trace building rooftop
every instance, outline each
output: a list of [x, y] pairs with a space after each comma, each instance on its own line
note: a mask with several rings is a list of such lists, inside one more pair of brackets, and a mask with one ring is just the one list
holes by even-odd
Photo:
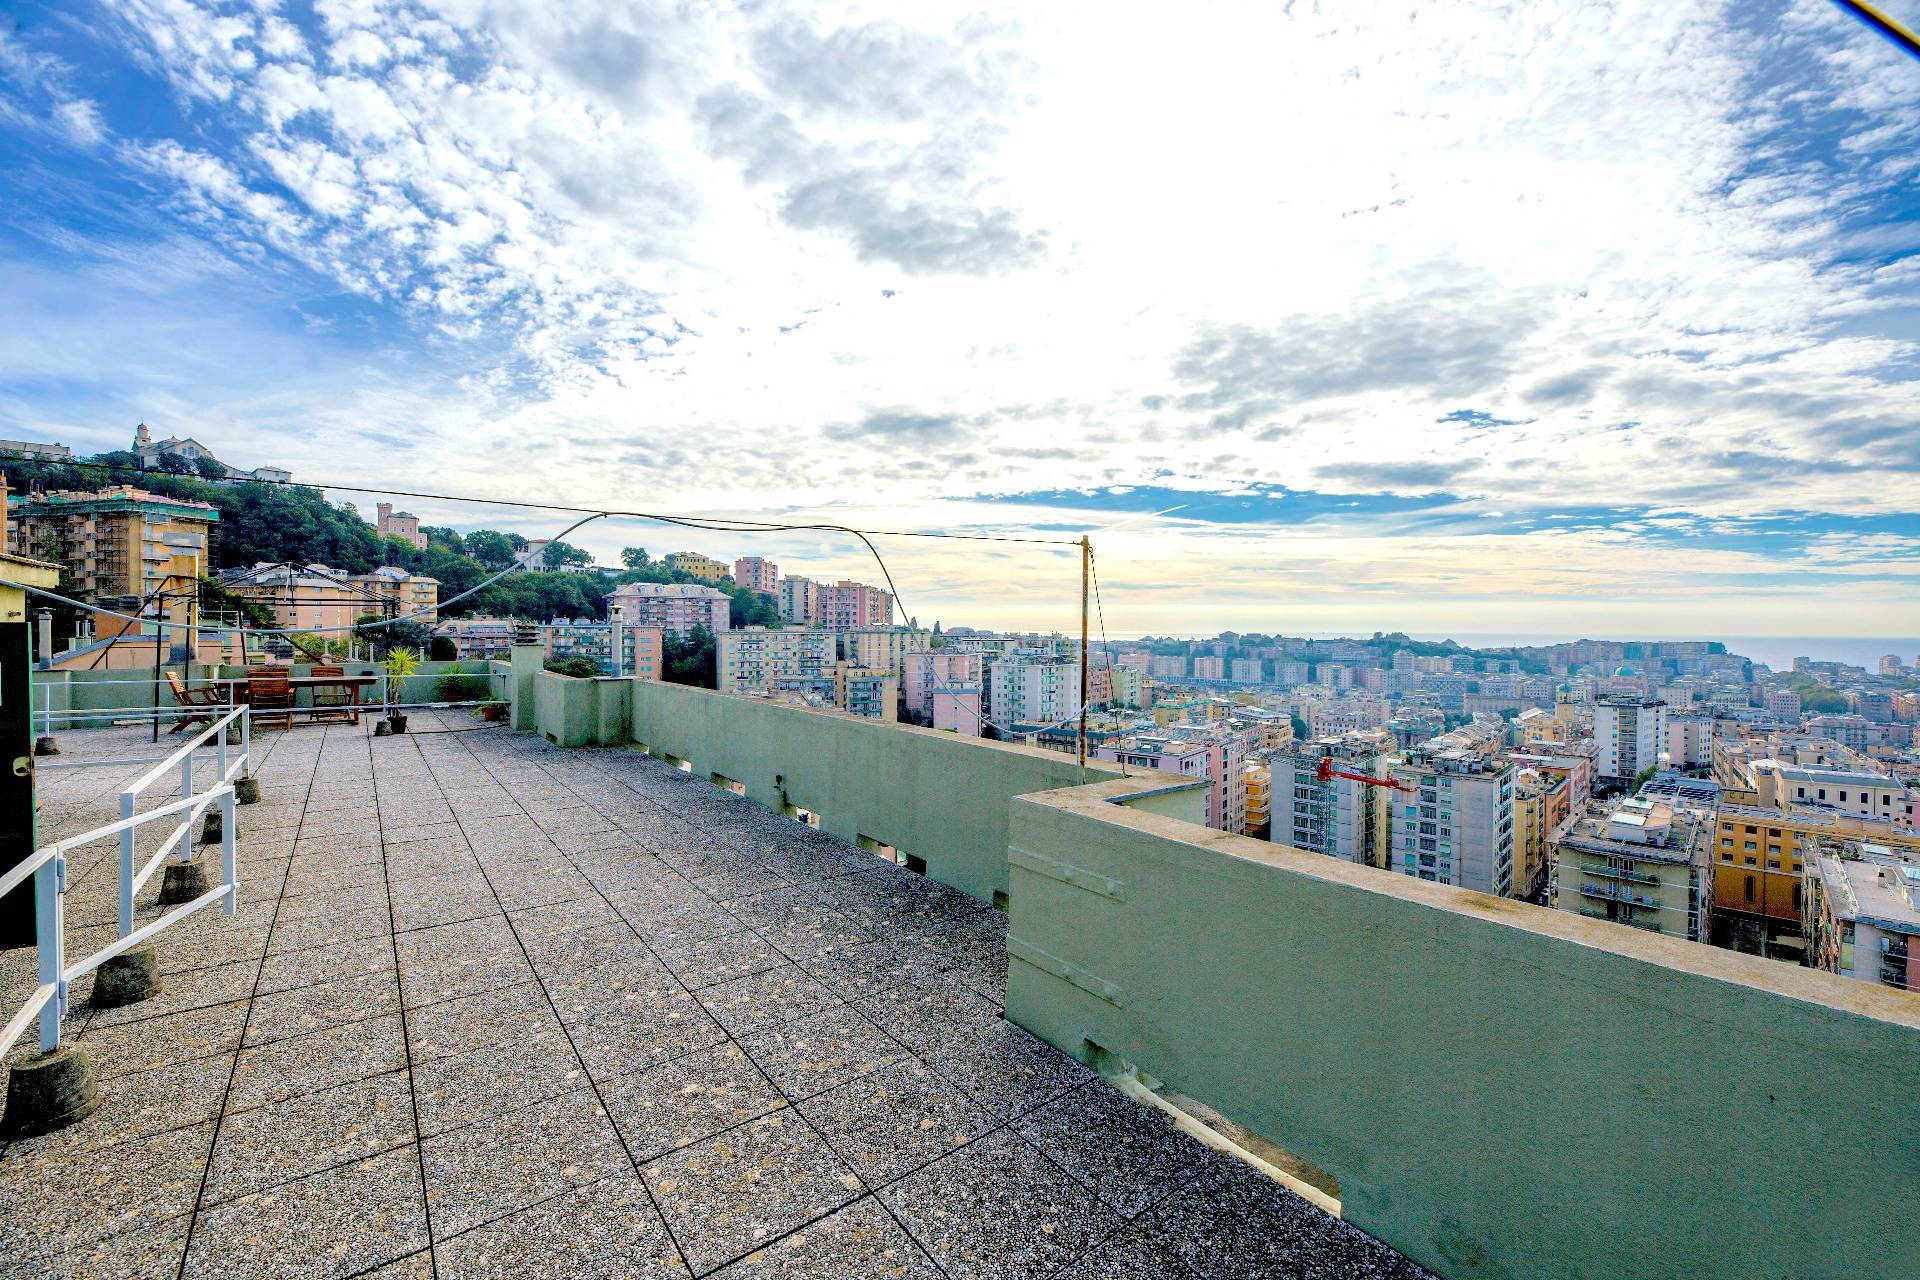
[[[632, 750], [575, 750], [422, 712], [407, 736], [373, 739], [361, 725], [256, 735], [263, 800], [240, 810], [241, 910], [230, 919], [208, 911], [160, 939], [165, 992], [140, 1006], [93, 1010], [80, 983], [68, 1033], [98, 1064], [103, 1106], [80, 1125], [0, 1148], [0, 1274], [90, 1276], [953, 1276], [1426, 1275], [1399, 1254], [1196, 1139], [1001, 1017], [1007, 976], [1006, 916], [979, 902]], [[70, 769], [42, 775], [44, 840], [107, 822], [133, 765]], [[75, 853], [67, 902], [72, 945], [88, 951], [113, 936], [115, 859], [111, 843]], [[139, 730], [63, 734], [68, 759], [141, 754]], [[11, 1003], [31, 988], [32, 950], [0, 951], [0, 993]]]
[[1889, 849], [1871, 845], [1855, 845], [1860, 857], [1842, 856], [1826, 851], [1819, 856], [1819, 869], [1825, 891], [1841, 919], [1866, 922], [1889, 931], [1920, 936], [1920, 864], [1899, 856]]

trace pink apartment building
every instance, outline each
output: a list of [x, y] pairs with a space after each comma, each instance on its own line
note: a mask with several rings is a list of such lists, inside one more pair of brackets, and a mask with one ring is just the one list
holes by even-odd
[[1236, 834], [1244, 834], [1246, 822], [1245, 747], [1238, 738], [1223, 736], [1185, 738], [1154, 734], [1139, 734], [1099, 748], [1096, 755], [1103, 760], [1209, 780], [1207, 826]]
[[844, 580], [831, 586], [819, 586], [821, 623], [830, 630], [849, 630], [892, 626], [892, 598], [889, 593], [871, 586]]
[[733, 578], [736, 585], [769, 596], [776, 595], [779, 578], [778, 565], [756, 555], [737, 559], [733, 571]]
[[682, 583], [629, 583], [606, 596], [610, 608], [625, 625], [657, 628], [669, 634], [682, 635], [699, 626], [716, 633], [730, 629], [730, 598], [723, 592], [710, 586]]
[[982, 689], [979, 684], [942, 686], [934, 690], [931, 717], [935, 730], [950, 731], [964, 737], [981, 737], [982, 707]]
[[933, 717], [935, 696], [939, 690], [956, 686], [970, 686], [977, 694], [983, 682], [983, 657], [978, 652], [942, 651], [908, 651], [903, 657], [902, 703], [905, 709], [931, 721]]

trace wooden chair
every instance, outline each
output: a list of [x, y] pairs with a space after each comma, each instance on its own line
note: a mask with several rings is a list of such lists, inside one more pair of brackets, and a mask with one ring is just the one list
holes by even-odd
[[278, 666], [253, 667], [248, 670], [247, 689], [253, 724], [257, 728], [275, 727], [288, 729], [292, 727], [293, 696], [290, 684], [290, 669]]
[[[315, 684], [311, 689], [311, 705], [313, 709], [310, 719], [315, 722], [332, 721], [357, 724], [359, 720], [359, 707], [357, 694], [352, 686]], [[310, 675], [316, 680], [345, 677], [344, 667], [331, 665], [315, 665], [310, 668]]]
[[169, 670], [164, 674], [176, 704], [183, 709], [192, 709], [193, 713], [180, 718], [169, 732], [176, 736], [195, 724], [210, 724], [228, 709], [218, 687], [210, 685], [197, 688], [189, 687], [181, 675]]

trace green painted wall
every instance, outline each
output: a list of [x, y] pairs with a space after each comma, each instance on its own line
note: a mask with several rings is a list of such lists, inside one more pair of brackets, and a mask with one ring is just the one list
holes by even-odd
[[1909, 1277], [1920, 1272], [1920, 1241], [1902, 1211], [1920, 1201], [1920, 1000], [1872, 986], [1195, 828], [1103, 802], [1140, 780], [1014, 800], [1009, 1017], [1075, 1054], [1096, 1043], [1337, 1176], [1346, 1218], [1447, 1277]]
[[[49, 692], [53, 710], [101, 710], [100, 718], [62, 718], [55, 729], [105, 726], [129, 711], [153, 707], [155, 690], [151, 670], [36, 670], [31, 678], [34, 711], [45, 709]], [[418, 674], [395, 683], [399, 700], [418, 702], [434, 700], [439, 677], [454, 671], [478, 675], [489, 669], [505, 671], [505, 664], [488, 664], [476, 659], [458, 663], [449, 661], [421, 662]], [[196, 664], [190, 669], [193, 679], [244, 677], [245, 667]], [[379, 669], [375, 663], [339, 663], [347, 674], [377, 674]], [[175, 703], [163, 676], [158, 687], [160, 705], [170, 707]], [[296, 706], [310, 706], [311, 690], [295, 690]], [[380, 689], [376, 684], [363, 691], [362, 698], [377, 705]], [[310, 664], [294, 664], [294, 675], [309, 675]], [[180, 671], [176, 663], [162, 669]], [[496, 686], [504, 693], [504, 681]]]
[[[718, 773], [745, 784], [748, 797], [777, 810], [790, 803], [820, 814], [823, 830], [852, 842], [863, 834], [926, 860], [928, 876], [986, 902], [1008, 889], [1009, 799], [1014, 796], [1078, 783], [1082, 776], [1073, 758], [1044, 750], [960, 738], [954, 735], [664, 683], [628, 681], [632, 694], [631, 734], [657, 755], [670, 754], [691, 761], [698, 777]], [[1088, 768], [1088, 780], [1112, 779], [1112, 771]]]

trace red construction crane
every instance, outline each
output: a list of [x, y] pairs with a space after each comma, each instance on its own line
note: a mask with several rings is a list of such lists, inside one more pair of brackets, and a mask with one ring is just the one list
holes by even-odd
[[1389, 778], [1378, 778], [1362, 774], [1333, 769], [1331, 757], [1322, 757], [1317, 764], [1316, 773], [1316, 780], [1323, 783], [1339, 778], [1355, 781], [1368, 785], [1384, 787], [1403, 792], [1413, 793], [1416, 789]]

